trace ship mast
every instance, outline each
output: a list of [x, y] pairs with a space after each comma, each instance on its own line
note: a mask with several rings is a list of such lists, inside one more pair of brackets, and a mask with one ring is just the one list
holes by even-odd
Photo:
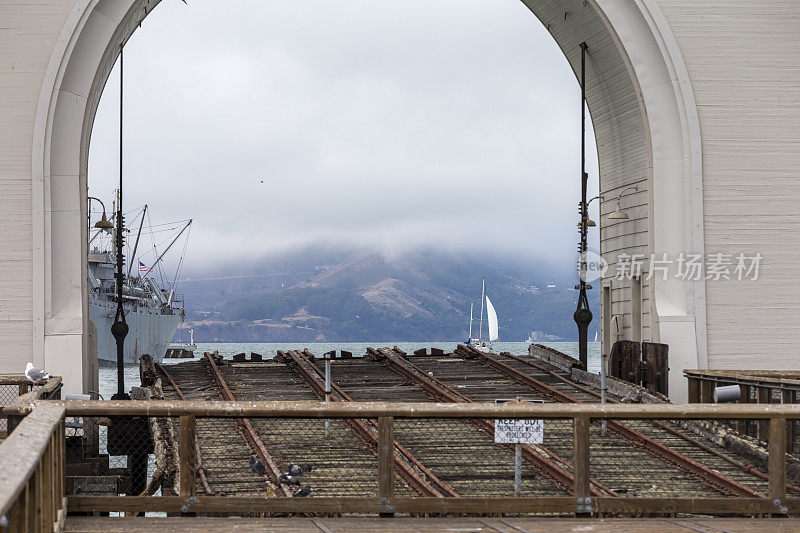
[[479, 326], [479, 341], [482, 345], [482, 327], [483, 317], [485, 298], [485, 278], [483, 278], [482, 283], [481, 309], [480, 319]]

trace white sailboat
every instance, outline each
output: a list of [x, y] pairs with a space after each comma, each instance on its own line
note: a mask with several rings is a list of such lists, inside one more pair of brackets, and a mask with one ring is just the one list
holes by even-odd
[[496, 311], [488, 296], [486, 295], [485, 282], [485, 277], [482, 282], [481, 310], [479, 324], [478, 339], [472, 338], [472, 303], [470, 309], [470, 318], [469, 339], [466, 344], [473, 346], [484, 351], [492, 351], [492, 346], [486, 342], [482, 336], [483, 332], [483, 325], [484, 309], [486, 310], [487, 322], [488, 327], [488, 343], [494, 342], [499, 339], [499, 325]]

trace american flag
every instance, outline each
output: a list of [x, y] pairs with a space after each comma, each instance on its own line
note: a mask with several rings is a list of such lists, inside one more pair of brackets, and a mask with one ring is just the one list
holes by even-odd
[[139, 261], [139, 266], [138, 268], [140, 273], [146, 273], [148, 270], [148, 268], [143, 262]]

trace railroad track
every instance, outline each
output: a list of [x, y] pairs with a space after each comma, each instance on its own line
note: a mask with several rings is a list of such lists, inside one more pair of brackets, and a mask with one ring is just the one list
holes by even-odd
[[[280, 483], [278, 479], [282, 472], [278, 467], [276, 462], [261, 439], [248, 418], [242, 418], [237, 420], [237, 429], [249, 446], [253, 452], [265, 467], [265, 472], [270, 481], [287, 497], [292, 497], [292, 492], [287, 485]], [[209, 367], [212, 379], [214, 380], [218, 388], [219, 395], [223, 400], [232, 401], [236, 399], [220, 372], [216, 364], [212, 355], [206, 352], [204, 355], [204, 363]]]
[[[395, 440], [394, 445], [394, 465], [397, 472], [408, 486], [421, 496], [442, 497], [459, 497], [458, 493], [448, 484], [439, 479], [425, 465], [403, 446]], [[312, 361], [314, 356], [307, 351], [302, 352], [298, 351], [278, 352], [276, 360], [287, 364], [300, 374], [320, 400], [325, 400], [325, 393], [324, 376], [320, 370]], [[359, 419], [346, 419], [344, 423], [377, 455], [378, 439], [377, 428], [377, 421], [370, 420], [371, 427]], [[331, 382], [331, 400], [337, 402], [352, 402], [351, 398], [335, 383]]]
[[[608, 420], [607, 424], [610, 431], [633, 445], [646, 451], [653, 456], [674, 467], [728, 496], [751, 497], [766, 497], [762, 494], [729, 477], [707, 467], [691, 458], [668, 447], [633, 428], [614, 420]], [[569, 403], [580, 403], [577, 399], [551, 386], [516, 369], [494, 357], [469, 346], [459, 345], [455, 353], [466, 358], [473, 359], [479, 363], [494, 370], [509, 379], [523, 385], [554, 402]]]
[[[451, 388], [432, 376], [427, 374], [405, 358], [405, 353], [396, 348], [392, 349], [384, 348], [379, 349], [367, 348], [367, 358], [382, 363], [394, 372], [404, 376], [410, 381], [424, 390], [439, 401], [458, 403], [474, 403], [468, 396]], [[533, 446], [522, 445], [522, 458], [539, 473], [570, 494], [574, 494], [574, 477], [570, 471], [572, 467], [571, 463], [563, 459], [552, 451], [540, 445]], [[616, 492], [600, 483], [596, 479], [590, 478], [590, 493], [595, 496], [617, 496]], [[494, 421], [482, 419], [475, 419], [470, 421], [476, 427], [494, 440]], [[508, 444], [497, 444], [513, 452], [515, 446]]]
[[[509, 368], [504, 373], [477, 360], [448, 355], [410, 356], [399, 353], [405, 372], [387, 371], [387, 365], [360, 358], [333, 360], [332, 401], [484, 401], [528, 395], [555, 401], [597, 401], [598, 392], [574, 382], [538, 362], [504, 354], [490, 356]], [[510, 474], [514, 461], [507, 449], [495, 444], [490, 426], [479, 427], [471, 420], [395, 419], [395, 454], [443, 497], [449, 495], [433, 478], [448, 486], [459, 496], [507, 495], [512, 486]], [[279, 419], [250, 419], [251, 425], [278, 464], [305, 461], [322, 465], [321, 476], [308, 481], [324, 495], [375, 495], [377, 465], [373, 448], [343, 421], [333, 421], [333, 439], [325, 440], [322, 421]], [[679, 467], [612, 431], [604, 438], [597, 424], [592, 426], [592, 488], [595, 495], [627, 494], [653, 497], [690, 496], [703, 497], [728, 493]], [[236, 400], [304, 400], [324, 398], [324, 375], [322, 359], [305, 352], [284, 353], [290, 363], [274, 361], [212, 361]], [[209, 487], [201, 489], [202, 476], [198, 475], [198, 489], [220, 494], [264, 494], [265, 480], [250, 473], [246, 459], [251, 449], [231, 420], [197, 418], [197, 436]], [[766, 480], [734, 453], [730, 456], [676, 429], [669, 421], [625, 421], [627, 428], [686, 458], [760, 494], [766, 491]], [[531, 495], [563, 495], [571, 490], [572, 422], [564, 420], [548, 420], [544, 449], [533, 448], [542, 458], [567, 474], [558, 483], [540, 469], [541, 461], [524, 459], [524, 493]], [[189, 400], [222, 398], [210, 364], [205, 359], [164, 366], [165, 394]], [[400, 472], [395, 477], [395, 494], [427, 494], [412, 487]], [[527, 381], [521, 382], [515, 372], [546, 385], [547, 395]], [[440, 390], [415, 383], [408, 372]], [[361, 420], [368, 432], [374, 432], [374, 422]], [[799, 488], [787, 485], [789, 491], [800, 492]]]
[[[206, 494], [210, 495], [214, 495], [215, 491], [211, 488], [207, 478], [206, 471], [204, 467], [198, 438], [195, 432], [194, 439], [194, 443], [196, 459], [196, 470], [199, 476], [203, 488]], [[182, 401], [186, 401], [186, 397], [169, 372], [159, 363], [154, 363], [156, 370], [162, 374], [173, 388]]]
[[[743, 473], [757, 477], [765, 481], [769, 481], [769, 475], [757, 469], [754, 465], [740, 461], [710, 446], [662, 421], [656, 420], [642, 421], [640, 431], [646, 430], [648, 423], [661, 430], [679, 438], [693, 447], [704, 451], [739, 469]], [[579, 384], [536, 362], [508, 353], [502, 353], [497, 357], [503, 357], [532, 368], [541, 373], [553, 377], [564, 384], [596, 399], [601, 397], [600, 393], [592, 389]], [[800, 487], [787, 483], [786, 487], [788, 491], [800, 494]], [[607, 396], [607, 403], [619, 403], [619, 401]]]

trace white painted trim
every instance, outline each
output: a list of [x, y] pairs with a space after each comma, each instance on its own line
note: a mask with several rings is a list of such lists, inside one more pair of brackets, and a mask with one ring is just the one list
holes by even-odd
[[[686, 233], [687, 253], [705, 253], [704, 234], [703, 171], [701, 133], [698, 113], [689, 73], [676, 39], [660, 8], [654, 0], [635, 0], [646, 21], [649, 25], [672, 77], [676, 81], [674, 85], [684, 136], [685, 175], [687, 180], [685, 193], [690, 215], [684, 220]], [[699, 280], [692, 283], [692, 292], [690, 299], [695, 320], [698, 365], [702, 368], [708, 368], [707, 324], [705, 280]]]
[[38, 100], [33, 132], [32, 155], [32, 283], [32, 303], [33, 321], [32, 359], [36, 365], [44, 366], [45, 357], [45, 323], [49, 310], [48, 301], [50, 293], [47, 286], [49, 261], [46, 242], [49, 231], [46, 222], [47, 205], [49, 205], [50, 145], [54, 107], [58, 96], [57, 88], [64, 74], [65, 64], [85, 22], [98, 0], [79, 0], [69, 14], [56, 42], [46, 69]]

